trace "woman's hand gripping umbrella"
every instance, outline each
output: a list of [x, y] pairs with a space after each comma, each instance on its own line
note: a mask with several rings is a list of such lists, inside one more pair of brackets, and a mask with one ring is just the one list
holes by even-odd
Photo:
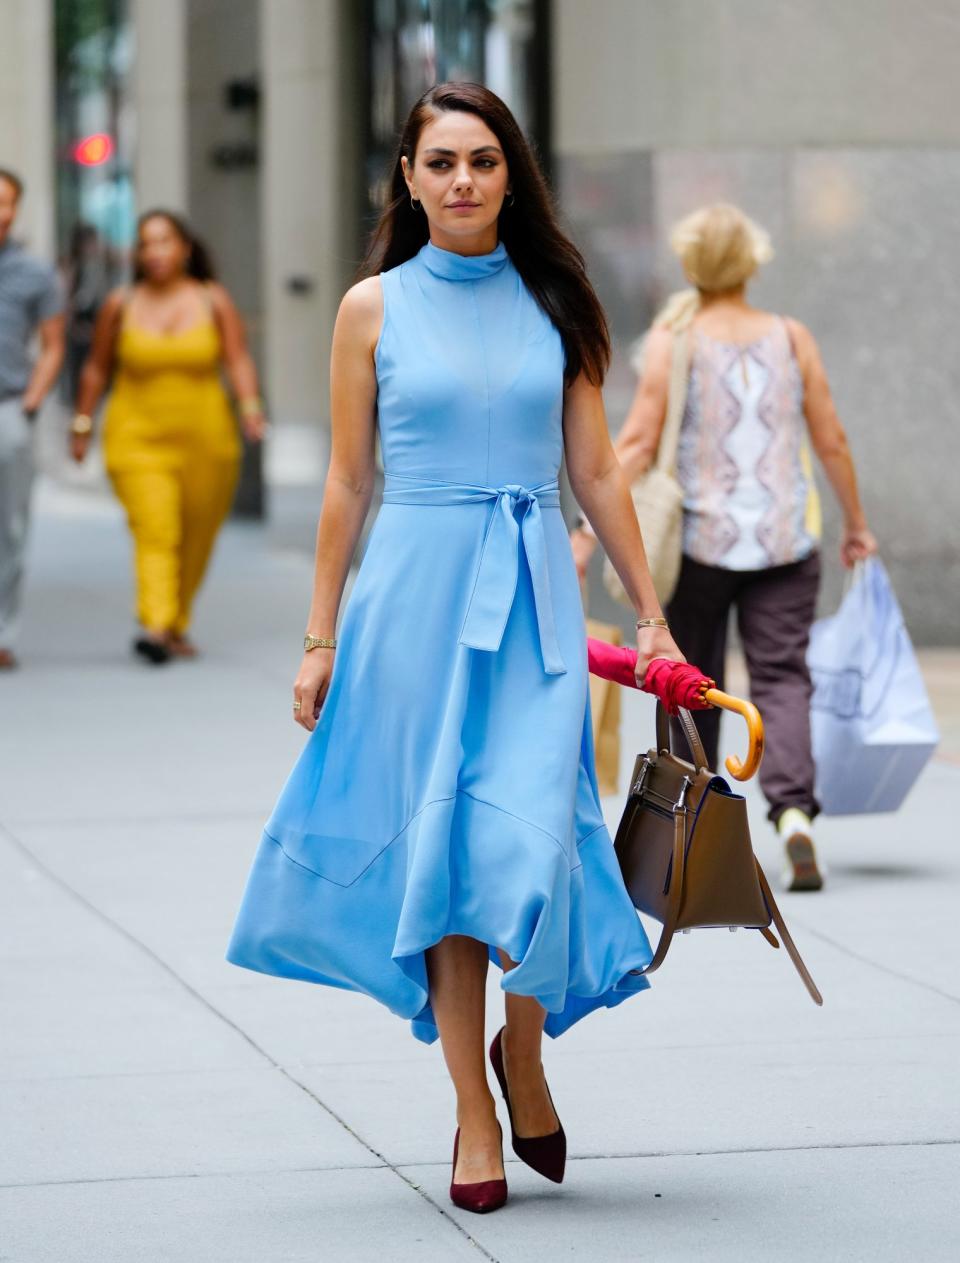
[[757, 708], [751, 703], [716, 689], [714, 680], [704, 675], [695, 665], [656, 658], [650, 663], [641, 685], [635, 677], [637, 650], [613, 645], [595, 638], [587, 638], [588, 668], [591, 673], [628, 687], [640, 688], [661, 700], [670, 715], [677, 715], [678, 709], [701, 710], [714, 706], [740, 714], [747, 723], [749, 739], [748, 753], [744, 761], [733, 755], [726, 759], [726, 768], [735, 779], [745, 781], [755, 775], [763, 755], [763, 725]]

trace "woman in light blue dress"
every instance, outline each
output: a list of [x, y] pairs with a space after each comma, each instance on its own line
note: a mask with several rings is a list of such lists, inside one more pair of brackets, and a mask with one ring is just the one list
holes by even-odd
[[[229, 960], [252, 970], [365, 992], [409, 1020], [419, 1040], [440, 1039], [457, 1095], [457, 1139], [451, 1196], [463, 1208], [485, 1212], [506, 1201], [500, 1132], [484, 1065], [484, 993], [489, 959], [503, 968], [506, 1023], [490, 1050], [508, 1109], [515, 1152], [551, 1180], [563, 1178], [565, 1140], [539, 1060], [542, 1031], [556, 1037], [592, 1009], [616, 1005], [644, 987], [650, 947], [623, 885], [598, 798], [590, 734], [584, 620], [556, 479], [564, 456], [574, 493], [622, 577], [638, 614], [638, 675], [654, 657], [681, 660], [654, 594], [631, 501], [609, 441], [600, 390], [610, 351], [605, 319], [576, 250], [557, 225], [543, 178], [513, 117], [498, 97], [476, 84], [433, 87], [414, 107], [401, 139], [391, 199], [373, 239], [367, 277], [345, 295], [335, 327], [332, 362], [332, 453], [320, 522], [306, 652], [294, 688], [294, 714], [311, 735], [265, 827], [229, 948]], [[335, 640], [341, 596], [373, 491], [377, 431], [386, 475], [383, 502]]]

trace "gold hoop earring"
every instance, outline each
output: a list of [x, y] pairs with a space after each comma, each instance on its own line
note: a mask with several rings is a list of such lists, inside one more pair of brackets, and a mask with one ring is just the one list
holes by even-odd
[[507, 208], [512, 208], [515, 203], [515, 194], [512, 192], [508, 194], [508, 199], [504, 201]]
[[411, 195], [410, 198], [410, 202], [412, 209], [416, 212], [422, 210], [422, 203]]

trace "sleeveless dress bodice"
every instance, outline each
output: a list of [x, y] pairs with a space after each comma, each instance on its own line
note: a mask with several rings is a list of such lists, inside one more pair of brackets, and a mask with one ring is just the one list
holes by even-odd
[[527, 291], [502, 244], [491, 254], [476, 257], [451, 254], [428, 243], [414, 260], [383, 275], [384, 319], [376, 352], [379, 424], [385, 472], [491, 486], [517, 483], [531, 487], [557, 479], [562, 456], [563, 350], [558, 332]]
[[228, 959], [247, 968], [366, 992], [412, 1020], [415, 1035], [430, 1042], [437, 1034], [429, 1002], [424, 951], [448, 934], [472, 936], [519, 963], [502, 979], [504, 989], [537, 997], [548, 1011], [547, 1032], [556, 1036], [593, 1007], [614, 1005], [648, 985], [639, 972], [650, 960], [649, 946], [622, 882], [597, 794], [589, 719], [584, 620], [557, 484], [563, 449], [564, 358], [561, 337], [524, 285], [503, 244], [487, 255], [465, 257], [426, 244], [414, 258], [381, 276], [385, 312], [376, 351], [378, 425], [385, 476], [384, 496], [341, 626], [333, 678], [319, 720], [266, 825], [230, 945]]
[[240, 443], [233, 413], [220, 376], [221, 342], [214, 320], [207, 319], [176, 333], [157, 333], [125, 320], [119, 330], [115, 352], [115, 377], [105, 415], [104, 454], [108, 469], [123, 470], [146, 464], [176, 467], [196, 458], [234, 462], [240, 458]]

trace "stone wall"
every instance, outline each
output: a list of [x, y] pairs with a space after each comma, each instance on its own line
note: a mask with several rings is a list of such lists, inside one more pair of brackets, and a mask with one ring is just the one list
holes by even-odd
[[[770, 230], [778, 254], [754, 286], [754, 301], [803, 320], [820, 342], [839, 410], [851, 436], [867, 509], [914, 636], [922, 644], [955, 644], [960, 630], [960, 512], [955, 473], [960, 465], [960, 360], [951, 348], [960, 322], [960, 114], [954, 103], [960, 14], [955, 4], [851, 0], [845, 5], [738, 0], [706, 4], [691, 0], [606, 0], [597, 7], [561, 0], [555, 4], [555, 173], [562, 209], [584, 249], [613, 325], [618, 352], [606, 394], [612, 429], [620, 427], [634, 384], [625, 353], [664, 295], [684, 282], [665, 240], [673, 220], [709, 200], [734, 200]], [[825, 609], [835, 602], [841, 582], [835, 547], [839, 522], [827, 492]], [[593, 607], [598, 614], [612, 612], [594, 582]]]

